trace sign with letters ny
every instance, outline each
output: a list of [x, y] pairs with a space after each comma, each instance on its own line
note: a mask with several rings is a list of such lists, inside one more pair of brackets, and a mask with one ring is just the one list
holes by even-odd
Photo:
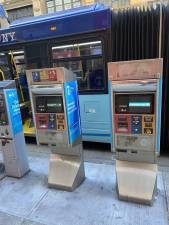
[[9, 32], [5, 33], [0, 33], [0, 43], [6, 43], [11, 42], [16, 40], [16, 33], [14, 32]]

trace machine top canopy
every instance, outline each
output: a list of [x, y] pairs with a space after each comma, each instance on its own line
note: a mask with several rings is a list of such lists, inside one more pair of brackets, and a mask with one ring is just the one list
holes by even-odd
[[115, 81], [125, 80], [134, 80], [153, 79], [159, 79], [162, 75], [163, 63], [163, 59], [159, 58], [155, 58], [157, 59], [150, 59], [138, 60], [128, 61], [112, 62], [108, 63], [108, 71], [109, 80]]

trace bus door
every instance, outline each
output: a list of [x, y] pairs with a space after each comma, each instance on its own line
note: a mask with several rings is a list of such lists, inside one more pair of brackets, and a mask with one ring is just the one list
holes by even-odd
[[22, 49], [19, 49], [15, 50], [11, 50], [0, 52], [0, 80], [15, 80], [18, 96], [20, 104], [22, 119], [24, 127], [24, 132], [25, 136], [35, 136], [35, 132], [31, 117], [31, 111], [29, 95], [28, 87], [26, 78], [25, 67], [25, 57], [24, 50]]

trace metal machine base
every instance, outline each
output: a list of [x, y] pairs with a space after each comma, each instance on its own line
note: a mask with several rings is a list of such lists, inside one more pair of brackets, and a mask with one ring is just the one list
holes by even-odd
[[49, 165], [49, 169], [48, 184], [49, 187], [52, 187], [64, 190], [71, 191], [72, 191], [82, 183], [85, 178], [84, 166], [83, 159], [81, 156], [64, 155], [58, 154], [51, 154]]
[[117, 189], [119, 197], [119, 199], [129, 201], [151, 205], [152, 205], [155, 193], [156, 193], [157, 187], [157, 164], [144, 163], [132, 162], [116, 160], [116, 167], [117, 185]]

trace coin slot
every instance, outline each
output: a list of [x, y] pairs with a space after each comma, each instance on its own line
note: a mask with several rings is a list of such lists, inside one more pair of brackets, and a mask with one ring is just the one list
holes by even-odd
[[131, 151], [131, 153], [135, 154], [139, 153], [136, 151]]
[[115, 151], [123, 153], [127, 153], [127, 150], [122, 149], [118, 149]]

